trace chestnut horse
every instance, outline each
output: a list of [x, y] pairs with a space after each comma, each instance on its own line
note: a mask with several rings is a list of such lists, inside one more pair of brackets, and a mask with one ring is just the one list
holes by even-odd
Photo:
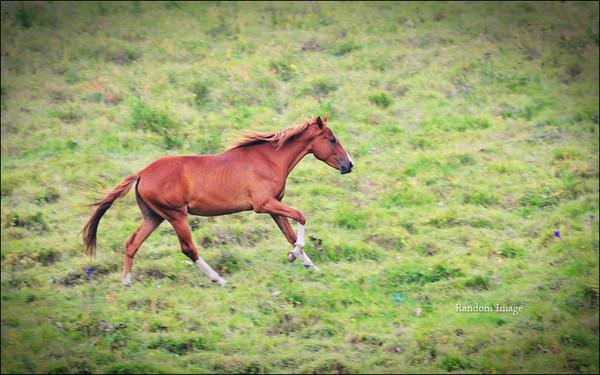
[[[305, 243], [304, 227], [306, 220], [304, 214], [280, 202], [284, 196], [286, 179], [290, 172], [306, 154], [313, 153], [315, 157], [344, 174], [352, 172], [353, 161], [326, 124], [328, 113], [323, 119], [315, 117], [301, 125], [274, 133], [248, 132], [228, 150], [218, 155], [186, 156], [168, 156], [160, 158], [138, 173], [130, 175], [100, 201], [91, 205], [98, 207], [82, 230], [86, 255], [94, 255], [99, 221], [115, 200], [126, 195], [135, 183], [136, 200], [142, 214], [141, 224], [126, 243], [124, 272], [122, 281], [125, 286], [130, 286], [133, 259], [139, 248], [152, 232], [165, 220], [172, 225], [178, 237], [182, 252], [192, 260], [211, 280], [222, 286], [228, 283], [200, 257], [193, 243], [187, 215], [216, 216], [251, 210], [260, 213], [269, 213], [294, 249], [287, 254], [290, 262], [300, 258], [304, 266], [317, 268], [303, 250]], [[296, 236], [287, 218], [295, 220], [299, 226]]]

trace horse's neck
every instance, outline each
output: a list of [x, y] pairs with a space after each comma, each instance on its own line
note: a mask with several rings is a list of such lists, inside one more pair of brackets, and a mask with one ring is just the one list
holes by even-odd
[[300, 161], [310, 150], [310, 140], [296, 140], [287, 142], [278, 150], [270, 145], [269, 145], [263, 149], [270, 155], [267, 156], [283, 169], [286, 177]]

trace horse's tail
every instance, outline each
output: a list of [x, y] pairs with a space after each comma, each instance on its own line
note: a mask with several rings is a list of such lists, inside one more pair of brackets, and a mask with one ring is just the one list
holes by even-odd
[[82, 230], [83, 238], [85, 249], [85, 254], [88, 255], [95, 256], [96, 244], [96, 238], [98, 225], [102, 217], [109, 208], [110, 208], [114, 201], [125, 196], [129, 191], [133, 184], [137, 182], [139, 178], [139, 174], [133, 174], [124, 179], [114, 190], [109, 192], [103, 199], [98, 202], [88, 205], [89, 206], [98, 206], [92, 216], [85, 225]]

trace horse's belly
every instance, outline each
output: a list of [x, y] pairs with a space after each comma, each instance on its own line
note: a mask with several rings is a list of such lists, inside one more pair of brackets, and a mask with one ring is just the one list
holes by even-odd
[[235, 197], [208, 197], [203, 199], [196, 199], [188, 203], [188, 212], [191, 214], [201, 216], [215, 216], [229, 214], [237, 212], [251, 210], [252, 208], [251, 204], [239, 199], [235, 199]]

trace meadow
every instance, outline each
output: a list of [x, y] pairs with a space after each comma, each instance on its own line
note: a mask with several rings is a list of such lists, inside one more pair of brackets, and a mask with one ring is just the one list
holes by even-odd
[[[599, 373], [599, 173], [599, 2], [170, 2], [1, 2], [1, 373]], [[286, 261], [291, 247], [269, 216], [248, 212], [225, 216], [188, 218], [201, 257], [230, 282], [223, 288], [211, 283], [181, 252], [174, 230], [165, 222], [145, 241], [134, 261], [132, 288], [121, 285], [125, 243], [142, 219], [133, 192], [113, 205], [99, 225], [97, 257], [84, 257], [80, 231], [92, 212], [89, 205], [128, 176], [165, 154], [219, 154], [241, 130], [276, 131], [329, 112], [328, 124], [355, 161], [352, 174], [343, 175], [308, 154], [288, 176], [284, 202], [307, 216], [307, 251], [319, 272]]]

